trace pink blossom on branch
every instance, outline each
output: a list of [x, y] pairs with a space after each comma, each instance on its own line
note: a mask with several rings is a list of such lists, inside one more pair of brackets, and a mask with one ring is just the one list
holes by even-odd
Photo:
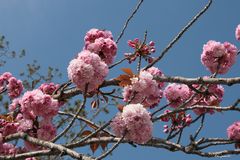
[[21, 109], [22, 115], [23, 113], [24, 118], [29, 119], [33, 119], [37, 116], [41, 116], [48, 119], [53, 117], [53, 116], [57, 115], [59, 109], [58, 102], [58, 101], [53, 99], [50, 95], [44, 94], [41, 90], [37, 89], [36, 89], [32, 91], [27, 91], [23, 96], [20, 101]]
[[100, 58], [108, 65], [112, 64], [114, 60], [117, 50], [117, 44], [114, 42], [113, 37], [111, 32], [106, 30], [92, 29], [86, 33], [85, 39], [85, 43], [84, 50], [89, 50], [89, 51], [99, 55]]
[[[207, 86], [206, 86], [201, 89], [201, 91], [205, 92], [206, 90], [206, 88], [208, 88], [207, 92], [204, 94], [197, 94], [193, 99], [191, 102], [191, 105], [200, 105], [213, 106], [217, 106], [222, 102], [224, 94], [224, 88], [220, 85], [212, 84]], [[193, 111], [198, 115], [202, 115], [200, 114], [209, 112], [207, 113], [213, 114], [214, 112], [214, 110], [204, 109], [194, 109]], [[199, 85], [193, 85], [194, 88], [198, 89], [199, 87]], [[195, 92], [195, 91], [191, 91], [193, 95]], [[207, 78], [206, 76], [205, 78]]]
[[[215, 73], [218, 71], [219, 74], [224, 74], [228, 72], [228, 71], [232, 66], [235, 62], [237, 57], [237, 47], [232, 44], [228, 42], [222, 43], [211, 40], [210, 39], [203, 47], [203, 51], [201, 55], [201, 61], [203, 65], [207, 67], [207, 68], [211, 73]], [[219, 66], [219, 70], [218, 68]]]
[[236, 38], [236, 39], [240, 41], [240, 23], [236, 28], [235, 34]]
[[79, 53], [77, 58], [72, 60], [69, 65], [67, 69], [68, 71], [68, 76], [71, 81], [76, 84], [78, 88], [82, 91], [86, 90], [85, 89], [86, 84], [88, 84], [88, 92], [90, 92], [96, 90], [103, 82], [109, 71], [107, 65], [102, 61], [98, 55], [86, 50], [83, 51]]
[[159, 103], [163, 93], [161, 89], [164, 84], [163, 83], [159, 83], [155, 80], [153, 79], [155, 75], [156, 76], [161, 76], [163, 75], [161, 71], [158, 69], [154, 67], [150, 68], [146, 71], [140, 71], [140, 73], [138, 77], [135, 77], [131, 79], [131, 85], [125, 86], [123, 90], [123, 97], [125, 102], [131, 103], [133, 104], [140, 103], [144, 105], [144, 107], [149, 107], [151, 108], [155, 106]]
[[19, 96], [21, 95], [19, 94], [21, 94], [23, 90], [23, 86], [22, 81], [18, 80], [14, 77], [10, 77], [12, 78], [9, 78], [7, 88], [8, 94], [10, 98], [15, 98]]
[[[227, 134], [229, 139], [237, 141], [240, 141], [240, 121], [236, 121], [238, 122], [235, 122], [227, 128]], [[235, 146], [238, 148], [240, 148], [240, 144], [238, 142]]]
[[125, 138], [136, 143], [143, 144], [150, 140], [152, 136], [152, 128], [153, 124], [151, 120], [151, 117], [148, 111], [140, 104], [128, 104], [130, 105], [126, 105], [123, 109], [123, 112], [115, 117], [111, 123], [111, 126], [116, 136], [120, 137], [124, 135], [125, 135]]
[[186, 100], [190, 98], [191, 94], [190, 90], [188, 86], [184, 84], [180, 84], [172, 83], [174, 84], [170, 84], [165, 88], [164, 93], [164, 95], [167, 99], [170, 104], [171, 107], [175, 108], [179, 106], [185, 102]]

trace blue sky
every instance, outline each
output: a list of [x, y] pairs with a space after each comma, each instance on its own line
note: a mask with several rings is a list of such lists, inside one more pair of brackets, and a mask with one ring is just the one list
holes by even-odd
[[[63, 73], [63, 78], [60, 82], [67, 81], [66, 70], [69, 62], [83, 47], [83, 39], [86, 32], [92, 28], [100, 28], [110, 30], [116, 38], [120, 32], [125, 21], [138, 1], [120, 0], [122, 1], [104, 0], [90, 0], [86, 1], [80, 0], [20, 0], [0, 0], [0, 33], [6, 36], [10, 43], [10, 49], [18, 51], [25, 48], [27, 55], [24, 59], [17, 60], [10, 60], [4, 68], [0, 68], [0, 73], [6, 71], [12, 71], [15, 75], [24, 69], [25, 65], [35, 59], [44, 67], [51, 65], [60, 69]], [[240, 48], [240, 44], [235, 39], [234, 33], [236, 26], [240, 23], [239, 12], [240, 0], [234, 0], [228, 1], [224, 0], [215, 0], [212, 6], [202, 18], [196, 23], [191, 28], [157, 65], [166, 75], [177, 75], [189, 77], [193, 77], [209, 75], [209, 72], [201, 65], [200, 58], [203, 44], [212, 39], [221, 42], [228, 41]], [[206, 4], [206, 0], [191, 1], [187, 0], [145, 0], [139, 11], [129, 25], [124, 36], [119, 43], [118, 48], [117, 60], [123, 58], [123, 53], [132, 51], [127, 45], [126, 41], [137, 37], [142, 38], [145, 30], [148, 31], [147, 41], [153, 40], [156, 44], [157, 53], [153, 53], [157, 56], [160, 52], [193, 16]], [[163, 149], [145, 148], [139, 147], [135, 149], [127, 145], [122, 145], [114, 152], [113, 157], [107, 158], [117, 160], [138, 158], [138, 160], [153, 159], [170, 159], [174, 160], [191, 159], [205, 159], [200, 157], [188, 155], [181, 153], [172, 153]], [[208, 121], [202, 135], [226, 137], [226, 129], [232, 122], [240, 119], [239, 114], [232, 113], [216, 114], [212, 116], [207, 116]], [[228, 105], [238, 98], [239, 87], [225, 87], [225, 98], [222, 105]], [[230, 77], [239, 76], [239, 70], [240, 64], [238, 61], [229, 73], [224, 77]], [[163, 135], [161, 126], [158, 126], [153, 133]], [[121, 71], [115, 70], [110, 72], [110, 77], [116, 76]], [[121, 67], [126, 67], [129, 63], [124, 63]], [[231, 159], [237, 159], [237, 156], [231, 156]]]

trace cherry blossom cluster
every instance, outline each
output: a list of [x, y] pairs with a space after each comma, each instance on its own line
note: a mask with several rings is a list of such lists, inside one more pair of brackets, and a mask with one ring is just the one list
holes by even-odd
[[123, 95], [124, 101], [133, 104], [140, 103], [145, 107], [149, 107], [151, 108], [157, 105], [162, 97], [163, 93], [162, 90], [161, 90], [164, 84], [161, 82], [156, 82], [158, 81], [154, 80], [154, 76], [163, 76], [162, 72], [157, 68], [156, 67], [152, 67], [147, 70], [141, 70], [138, 77], [135, 77], [131, 78], [131, 85], [128, 85], [123, 88]]
[[201, 61], [203, 65], [207, 67], [207, 68], [211, 73], [215, 73], [224, 74], [228, 72], [231, 66], [235, 63], [237, 56], [237, 50], [236, 46], [228, 42], [222, 43], [211, 40], [210, 39], [203, 47], [203, 51], [201, 55]]
[[138, 103], [139, 104], [132, 104], [126, 105], [123, 109], [122, 113], [117, 114], [115, 118], [112, 121], [110, 125], [111, 126], [114, 133], [119, 137], [125, 136], [126, 139], [139, 144], [143, 144], [147, 142], [151, 139], [152, 135], [152, 132], [153, 124], [151, 120], [151, 117], [148, 111], [142, 105]]
[[135, 40], [130, 40], [129, 39], [128, 44], [131, 48], [135, 49], [134, 53], [125, 53], [125, 57], [129, 60], [129, 64], [130, 63], [135, 60], [138, 56], [141, 56], [150, 63], [151, 63], [153, 59], [150, 55], [150, 54], [155, 52], [155, 43], [152, 41], [151, 41], [147, 44], [143, 43], [137, 38], [133, 39]]
[[[236, 121], [238, 122], [235, 122], [227, 128], [227, 134], [229, 139], [233, 140], [238, 141], [240, 142], [240, 121]], [[240, 143], [238, 143], [234, 146], [236, 146], [236, 148], [240, 148]]]
[[76, 84], [78, 88], [82, 91], [85, 91], [86, 85], [88, 85], [87, 90], [89, 92], [96, 90], [103, 82], [109, 71], [107, 64], [102, 61], [98, 55], [87, 50], [83, 50], [83, 51], [79, 53], [77, 58], [73, 59], [70, 63], [67, 69], [68, 71], [68, 76], [71, 81]]
[[182, 104], [188, 99], [190, 98], [192, 92], [190, 90], [188, 86], [184, 84], [180, 84], [172, 83], [173, 84], [169, 84], [164, 90], [164, 95], [169, 103], [169, 107], [170, 106], [174, 108], [176, 108]]
[[21, 98], [15, 98], [9, 106], [9, 110], [11, 114], [7, 116], [0, 117], [0, 153], [5, 154], [9, 154], [18, 153], [23, 152], [42, 149], [38, 146], [25, 141], [25, 146], [22, 151], [22, 149], [16, 148], [13, 144], [4, 143], [4, 137], [11, 134], [19, 132], [24, 132], [29, 134], [30, 136], [44, 140], [49, 140], [53, 139], [56, 135], [56, 128], [52, 122], [53, 117], [57, 115], [59, 108], [62, 104], [59, 104], [59, 102], [51, 97], [51, 94], [60, 86], [53, 83], [48, 83], [43, 84], [37, 89], [30, 91], [25, 92]]
[[236, 39], [240, 41], [240, 24], [239, 24], [236, 29], [235, 33]]
[[[175, 131], [180, 129], [184, 127], [185, 126], [189, 126], [191, 124], [192, 120], [192, 118], [190, 114], [186, 114], [185, 112], [181, 112], [177, 114], [172, 114], [168, 116], [162, 118], [161, 121], [167, 122], [171, 120], [171, 126], [169, 127], [168, 125], [164, 125], [164, 129], [163, 131], [164, 133], [168, 133], [170, 131]], [[164, 112], [165, 114], [171, 112], [171, 110], [165, 110]]]
[[117, 50], [117, 46], [114, 40], [111, 32], [106, 30], [101, 30], [93, 28], [94, 29], [90, 29], [86, 34], [85, 39], [84, 37], [85, 43], [84, 50], [89, 50], [89, 51], [99, 55], [100, 58], [108, 65], [112, 64], [116, 55]]
[[[192, 101], [191, 100], [191, 105], [196, 105], [213, 106], [217, 106], [222, 102], [224, 94], [224, 88], [220, 85], [212, 84], [210, 85], [201, 87], [201, 89], [199, 89], [200, 85], [193, 85], [193, 87], [203, 92], [201, 93], [200, 93], [195, 96], [194, 97]], [[201, 108], [203, 109], [194, 109], [195, 114], [200, 115], [204, 113], [208, 113], [213, 114], [214, 112], [215, 111], [211, 109], [207, 109]], [[193, 90], [192, 92], [194, 92]]]
[[113, 37], [111, 31], [95, 29], [95, 28], [88, 31], [84, 39], [85, 40], [85, 44], [83, 50], [78, 54], [77, 58], [73, 59], [69, 64], [68, 69], [67, 67], [68, 72], [68, 76], [69, 78], [81, 91], [85, 91], [86, 85], [88, 85], [87, 90], [89, 92], [95, 91], [103, 82], [109, 71], [108, 69], [108, 65], [112, 64], [114, 60], [117, 50], [117, 46], [113, 39]]
[[23, 89], [22, 81], [17, 79], [14, 77], [13, 77], [11, 73], [7, 72], [6, 72], [1, 75], [0, 76], [0, 93], [6, 91], [7, 91], [8, 95], [11, 99], [18, 97], [22, 93]]

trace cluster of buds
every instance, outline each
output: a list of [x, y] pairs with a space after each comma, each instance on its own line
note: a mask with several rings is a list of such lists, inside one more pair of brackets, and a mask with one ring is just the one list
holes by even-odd
[[[192, 120], [192, 118], [190, 114], [185, 115], [187, 114], [185, 112], [181, 112], [177, 114], [173, 114], [162, 118], [161, 121], [167, 122], [171, 120], [171, 127], [167, 126], [169, 125], [164, 125], [164, 129], [163, 131], [164, 133], [168, 133], [170, 131], [175, 131], [180, 129], [185, 126], [189, 126], [191, 124]], [[166, 110], [165, 109], [164, 114], [168, 114], [166, 113], [172, 112], [170, 110]]]
[[153, 61], [153, 57], [149, 56], [150, 54], [155, 52], [155, 43], [152, 41], [151, 41], [147, 44], [146, 45], [143, 41], [143, 43], [137, 38], [133, 39], [135, 40], [130, 40], [128, 41], [128, 45], [134, 49], [135, 49], [134, 53], [125, 53], [125, 57], [129, 60], [129, 64], [130, 63], [135, 60], [138, 56], [142, 56], [144, 59], [150, 63]]

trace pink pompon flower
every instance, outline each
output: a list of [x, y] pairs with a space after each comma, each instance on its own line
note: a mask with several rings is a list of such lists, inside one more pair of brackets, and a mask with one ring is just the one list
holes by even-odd
[[96, 39], [101, 38], [109, 38], [113, 40], [113, 37], [111, 32], [107, 30], [103, 30], [94, 28], [92, 29], [90, 29], [86, 34], [84, 40], [85, 40], [85, 44], [87, 45], [94, 42]]
[[161, 71], [159, 69], [158, 73], [156, 73], [154, 72], [158, 70], [155, 68], [153, 68], [146, 71], [140, 71], [140, 73], [138, 77], [135, 77], [131, 79], [131, 85], [125, 86], [123, 90], [123, 97], [125, 102], [129, 102], [132, 104], [140, 103], [144, 105], [144, 107], [149, 107], [151, 108], [157, 105], [160, 101], [162, 97], [163, 93], [161, 89], [162, 83], [158, 83], [157, 81], [153, 79], [153, 75], [156, 74], [160, 74]]
[[4, 80], [8, 81], [8, 79], [12, 77], [12, 74], [10, 72], [6, 72], [1, 75], [2, 76]]
[[240, 121], [236, 121], [238, 122], [235, 122], [227, 128], [227, 132], [228, 138], [232, 140], [239, 141], [239, 142], [238, 141], [235, 145], [236, 148], [240, 148], [240, 142], [239, 144], [240, 141]]
[[238, 122], [235, 122], [227, 128], [227, 134], [229, 139], [233, 140], [240, 141], [240, 121], [236, 121]]
[[111, 32], [106, 30], [92, 29], [86, 33], [85, 39], [85, 43], [84, 50], [89, 50], [89, 51], [99, 55], [100, 58], [108, 65], [112, 64], [116, 54], [117, 50], [117, 44], [114, 42], [113, 37]]
[[24, 117], [28, 119], [32, 119], [36, 117], [34, 116], [41, 116], [45, 118], [50, 118], [56, 115], [59, 109], [58, 105], [58, 101], [53, 99], [50, 95], [45, 94], [40, 90], [38, 89], [34, 89], [36, 90], [26, 92], [23, 96], [20, 101], [21, 107], [21, 112], [22, 112]]
[[112, 127], [117, 136], [121, 136], [125, 135], [125, 138], [136, 143], [143, 144], [150, 140], [152, 136], [152, 128], [153, 124], [151, 120], [151, 117], [148, 111], [140, 104], [129, 104], [124, 107], [122, 113], [117, 115], [111, 124]]
[[117, 46], [115, 42], [112, 39], [108, 38], [105, 39], [101, 37], [101, 38], [96, 39], [94, 43], [91, 43], [83, 48], [86, 50], [88, 50], [99, 55], [100, 58], [108, 65], [112, 64], [116, 55], [117, 50]]
[[9, 97], [11, 98], [15, 98], [19, 96], [20, 96], [21, 92], [22, 94], [23, 89], [23, 85], [21, 80], [17, 80], [15, 77], [11, 77], [10, 79], [9, 77], [7, 88]]
[[236, 28], [235, 34], [236, 38], [236, 39], [240, 41], [240, 23]]
[[52, 123], [51, 121], [42, 120], [39, 125], [39, 129], [37, 131], [37, 136], [39, 139], [48, 141], [53, 139], [56, 135], [56, 128]]
[[44, 93], [47, 94], [52, 95], [54, 91], [58, 88], [59, 88], [59, 84], [55, 84], [52, 82], [50, 83], [46, 83], [40, 84], [42, 85], [38, 88]]
[[[217, 72], [220, 74], [224, 74], [228, 72], [228, 71], [235, 62], [237, 57], [237, 47], [232, 44], [228, 42], [222, 43], [211, 40], [210, 39], [203, 47], [203, 51], [201, 55], [201, 61], [204, 66], [206, 66], [211, 73], [215, 73]], [[219, 71], [218, 69], [219, 67]]]
[[0, 92], [4, 90], [5, 89], [5, 85], [7, 85], [8, 81], [8, 79], [12, 77], [12, 74], [9, 72], [5, 72], [1, 75], [0, 76]]
[[0, 155], [11, 155], [16, 154], [18, 150], [17, 149], [13, 144], [7, 143], [3, 143], [1, 144], [0, 145]]
[[189, 97], [190, 99], [190, 90], [187, 85], [183, 84], [179, 84], [173, 83], [174, 84], [170, 84], [165, 88], [164, 93], [164, 95], [167, 99], [170, 104], [171, 107], [175, 108], [179, 106], [185, 102]]
[[98, 55], [86, 50], [83, 51], [79, 53], [77, 58], [72, 60], [69, 65], [67, 69], [68, 71], [68, 76], [71, 81], [76, 84], [78, 88], [82, 91], [84, 91], [87, 84], [88, 84], [88, 92], [90, 92], [96, 90], [103, 82], [109, 71], [107, 65], [102, 61]]
[[[222, 102], [224, 94], [224, 90], [223, 86], [214, 84], [210, 84], [207, 88], [208, 88], [207, 94], [203, 95], [204, 94], [197, 94], [193, 99], [191, 102], [191, 105], [195, 105], [212, 106], [217, 106]], [[194, 109], [193, 111], [198, 115], [200, 115], [204, 113], [208, 113], [213, 114], [214, 112], [215, 111], [211, 109], [207, 109], [201, 108], [203, 109]], [[206, 90], [206, 86], [204, 87], [202, 87], [201, 91], [205, 92]], [[193, 85], [194, 88], [198, 89], [199, 87], [199, 85]], [[194, 94], [196, 92], [191, 90], [192, 93], [190, 94]], [[204, 77], [207, 78], [209, 77]]]

